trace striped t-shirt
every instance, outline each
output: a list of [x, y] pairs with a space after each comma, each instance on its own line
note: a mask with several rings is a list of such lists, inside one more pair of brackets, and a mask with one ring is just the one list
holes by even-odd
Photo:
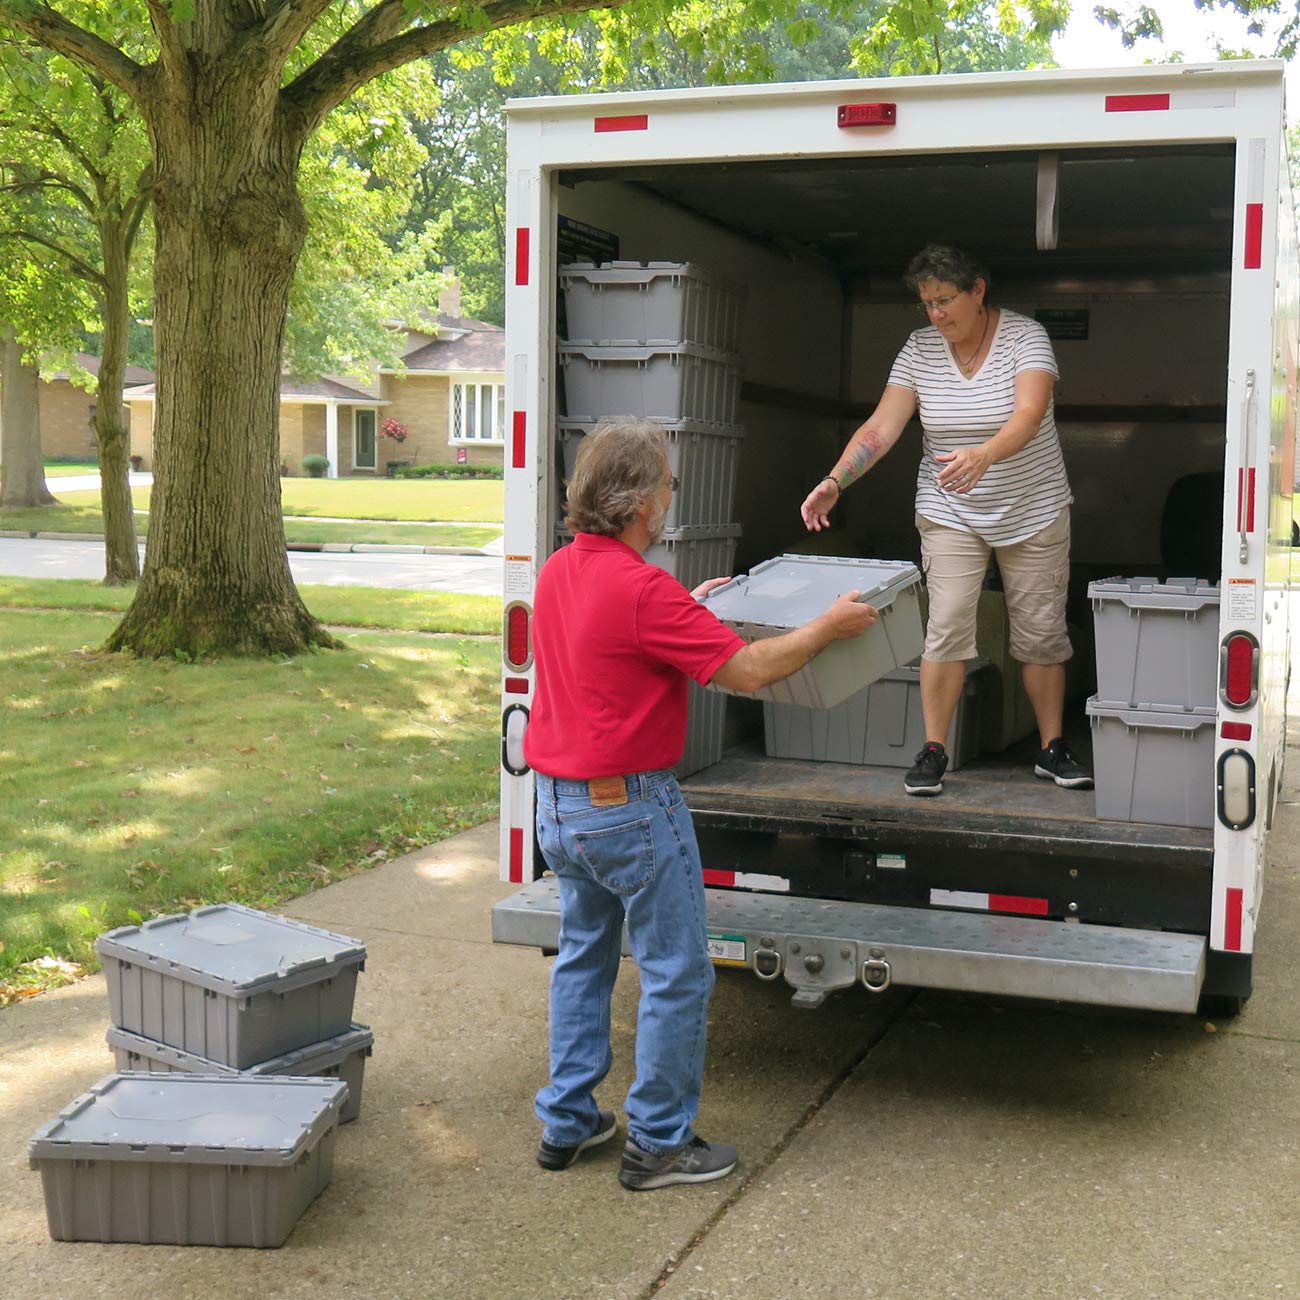
[[1013, 414], [1015, 377], [1025, 370], [1041, 370], [1060, 377], [1051, 345], [1043, 326], [1028, 317], [1002, 308], [985, 361], [971, 379], [962, 375], [940, 330], [930, 325], [912, 332], [893, 365], [887, 383], [915, 392], [924, 433], [923, 452], [917, 479], [916, 513], [935, 523], [973, 533], [993, 546], [1017, 543], [1048, 527], [1072, 500], [1051, 402], [1037, 433], [1020, 452], [990, 467], [969, 494], [957, 494], [940, 488], [936, 479], [946, 464], [935, 461], [938, 454], [981, 445], [996, 433]]

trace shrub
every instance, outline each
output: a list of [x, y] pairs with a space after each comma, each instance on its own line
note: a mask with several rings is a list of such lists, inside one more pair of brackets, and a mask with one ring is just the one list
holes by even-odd
[[418, 466], [399, 466], [394, 468], [394, 476], [399, 478], [480, 479], [503, 479], [503, 468], [497, 465], [458, 464], [434, 464]]
[[309, 454], [302, 459], [302, 467], [307, 474], [314, 478], [323, 477], [330, 465], [328, 458], [319, 454]]

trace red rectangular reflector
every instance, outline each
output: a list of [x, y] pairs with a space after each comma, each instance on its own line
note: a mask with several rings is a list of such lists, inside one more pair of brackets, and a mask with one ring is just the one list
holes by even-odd
[[842, 128], [848, 127], [894, 125], [897, 120], [897, 108], [895, 103], [871, 103], [869, 104], [849, 104], [839, 106], [837, 112], [837, 125]]
[[1263, 216], [1263, 203], [1247, 203], [1246, 208], [1244, 268], [1249, 269], [1257, 269], [1262, 266]]
[[1252, 737], [1252, 724], [1233, 722], [1224, 722], [1221, 726], [1221, 738], [1239, 741], [1249, 741]]
[[1241, 951], [1241, 944], [1243, 901], [1243, 891], [1239, 888], [1230, 888], [1226, 892], [1225, 915], [1224, 949], [1228, 951]]
[[527, 286], [529, 282], [530, 232], [528, 227], [518, 227], [515, 233], [515, 285], [520, 286]]
[[1168, 110], [1170, 106], [1170, 94], [1155, 94], [1113, 95], [1106, 96], [1105, 105], [1105, 112], [1132, 112]]
[[734, 887], [736, 872], [710, 869], [703, 869], [703, 879], [705, 884], [719, 886]]
[[512, 418], [512, 468], [525, 468], [526, 460], [526, 433], [527, 427], [525, 411], [514, 411]]
[[523, 867], [524, 833], [521, 828], [511, 828], [509, 834], [509, 878], [512, 883], [523, 883]]
[[1249, 533], [1255, 531], [1255, 500], [1256, 472], [1253, 467], [1248, 470], [1239, 469], [1238, 482], [1238, 498], [1237, 527]]
[[506, 678], [504, 682], [504, 687], [505, 693], [514, 694], [527, 694], [529, 690], [529, 683], [527, 679], [523, 678]]
[[989, 910], [1034, 915], [1047, 915], [1049, 910], [1047, 899], [1033, 898], [1029, 897], [989, 894]]
[[594, 132], [600, 133], [648, 130], [648, 115], [644, 114], [628, 115], [598, 117], [594, 118]]

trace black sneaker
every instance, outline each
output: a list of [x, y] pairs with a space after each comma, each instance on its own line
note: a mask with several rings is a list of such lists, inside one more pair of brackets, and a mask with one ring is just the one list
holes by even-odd
[[613, 1138], [617, 1130], [617, 1120], [612, 1112], [600, 1111], [596, 1130], [587, 1138], [574, 1146], [556, 1146], [542, 1140], [537, 1155], [537, 1163], [546, 1170], [562, 1170], [572, 1165], [582, 1151], [588, 1148], [605, 1142]]
[[723, 1178], [734, 1170], [739, 1154], [733, 1145], [711, 1143], [694, 1136], [684, 1147], [669, 1155], [657, 1156], [642, 1150], [629, 1139], [625, 1144], [618, 1178], [623, 1186], [631, 1190], [649, 1190], [677, 1184], [703, 1183]]
[[1093, 778], [1078, 761], [1063, 737], [1057, 737], [1039, 752], [1034, 769], [1035, 775], [1040, 778], [1054, 781], [1058, 786], [1074, 789], [1092, 789]]
[[943, 793], [943, 777], [949, 761], [944, 746], [935, 742], [927, 742], [904, 777], [904, 789], [907, 794], [928, 796]]

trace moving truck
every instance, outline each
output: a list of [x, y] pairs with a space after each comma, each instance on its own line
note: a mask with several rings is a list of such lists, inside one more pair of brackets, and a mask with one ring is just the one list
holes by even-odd
[[[1297, 242], [1284, 127], [1282, 63], [1238, 63], [827, 82], [518, 100], [509, 105], [505, 583], [501, 798], [501, 876], [521, 887], [493, 910], [496, 940], [556, 949], [558, 897], [533, 842], [534, 789], [521, 749], [534, 683], [529, 620], [537, 571], [556, 544], [564, 470], [557, 439], [560, 266], [579, 260], [691, 263], [744, 287], [735, 574], [794, 549], [903, 560], [919, 557], [912, 512], [919, 426], [844, 497], [829, 533], [809, 537], [798, 506], [878, 399], [894, 356], [919, 319], [900, 275], [926, 241], [953, 241], [993, 267], [992, 301], [1045, 322], [1061, 369], [1055, 413], [1074, 494], [1069, 614], [1076, 648], [1067, 731], [1087, 756], [1094, 624], [1088, 584], [1110, 578], [1195, 576], [1220, 585], [1208, 755], [1177, 778], [1213, 798], [1212, 826], [1099, 820], [1093, 796], [1032, 779], [1032, 722], [1010, 664], [985, 693], [981, 749], [933, 800], [905, 798], [899, 769], [768, 757], [758, 702], [728, 698], [720, 756], [682, 781], [701, 841], [715, 960], [789, 982], [799, 1005], [814, 1007], [836, 988], [913, 985], [1131, 1007], [1230, 1014], [1249, 996], [1267, 842], [1282, 779], [1289, 652], [1288, 602], [1297, 399]], [[999, 608], [995, 591], [981, 601], [981, 653], [998, 659]]]

